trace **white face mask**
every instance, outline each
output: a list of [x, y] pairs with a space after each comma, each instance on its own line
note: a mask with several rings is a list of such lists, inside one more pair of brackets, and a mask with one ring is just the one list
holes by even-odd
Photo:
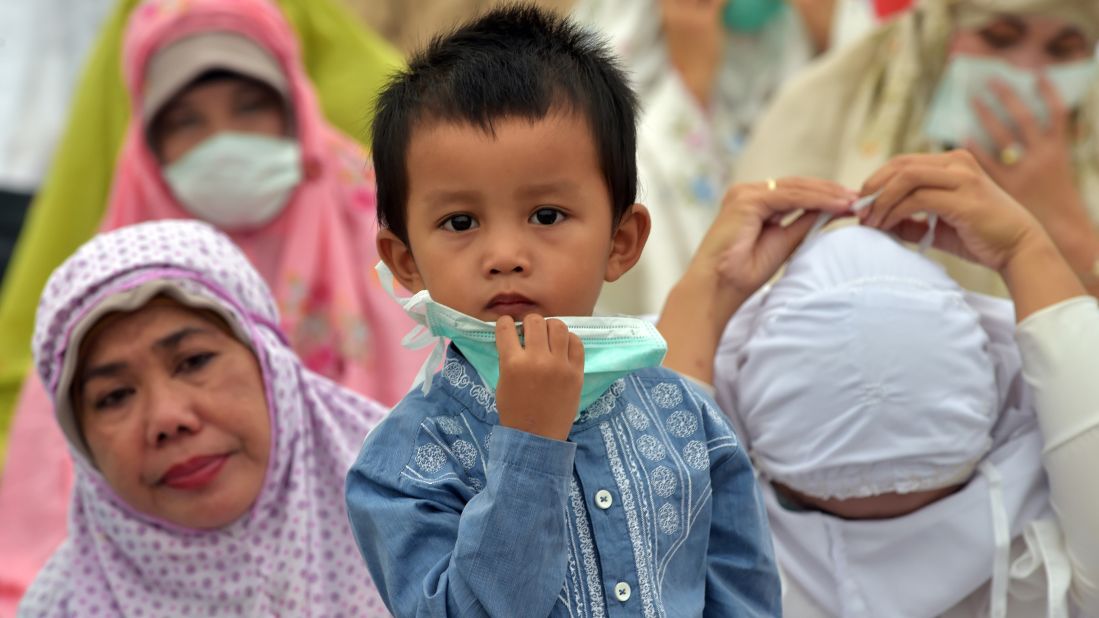
[[[940, 80], [926, 117], [924, 131], [927, 136], [940, 143], [962, 146], [966, 139], [974, 139], [989, 149], [994, 145], [973, 109], [972, 98], [978, 97], [989, 106], [995, 115], [1008, 124], [1013, 124], [1004, 106], [987, 85], [994, 79], [1007, 84], [1041, 123], [1045, 124], [1049, 118], [1049, 112], [1038, 89], [1038, 74], [1033, 71], [1019, 68], [1005, 61], [996, 59], [958, 55], [951, 60]], [[1054, 65], [1045, 70], [1046, 74], [1065, 106], [1071, 109], [1080, 105], [1094, 82], [1097, 70], [1096, 60], [1089, 59]]]
[[188, 152], [180, 159], [164, 168], [163, 174], [173, 193], [185, 209], [196, 217], [227, 231], [255, 229], [268, 223], [280, 214], [287, 204], [291, 193], [302, 179], [300, 146], [295, 139], [231, 132], [221, 132], [209, 138]]

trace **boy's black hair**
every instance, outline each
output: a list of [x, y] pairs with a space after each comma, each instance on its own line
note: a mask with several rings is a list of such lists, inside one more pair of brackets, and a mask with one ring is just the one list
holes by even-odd
[[397, 74], [379, 96], [372, 132], [372, 153], [376, 170], [379, 223], [408, 245], [407, 226], [408, 173], [407, 155], [413, 131], [422, 123], [438, 121], [473, 125], [491, 134], [498, 118], [541, 119], [556, 111], [576, 112], [587, 120], [611, 197], [614, 224], [635, 201], [637, 184], [636, 161], [636, 98], [621, 68], [600, 38], [566, 19], [531, 5], [518, 4], [497, 8], [443, 36], [438, 37], [411, 58], [407, 69]]

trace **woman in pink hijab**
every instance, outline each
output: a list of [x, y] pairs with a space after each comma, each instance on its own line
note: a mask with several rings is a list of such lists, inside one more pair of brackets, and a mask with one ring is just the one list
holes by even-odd
[[282, 328], [308, 368], [388, 404], [404, 395], [418, 364], [400, 346], [398, 333], [406, 332], [407, 318], [385, 295], [374, 274], [375, 192], [373, 173], [360, 147], [326, 123], [303, 69], [294, 35], [275, 6], [263, 0], [160, 0], [137, 8], [126, 33], [123, 72], [132, 96], [134, 114], [120, 157], [104, 228], [110, 229], [145, 220], [199, 218], [218, 226], [240, 246], [271, 287], [282, 315]]
[[[125, 35], [123, 73], [132, 97], [133, 116], [120, 156], [103, 229], [107, 230], [139, 222], [164, 219], [200, 219], [216, 225], [239, 246], [271, 289], [281, 317], [279, 325], [306, 368], [388, 405], [402, 398], [425, 356], [401, 348], [400, 337], [414, 326], [384, 292], [375, 276], [375, 191], [372, 167], [361, 148], [326, 122], [303, 69], [295, 36], [275, 5], [264, 0], [152, 0], [135, 9]], [[49, 417], [50, 401], [40, 382], [33, 375], [26, 381], [15, 417], [0, 496], [0, 615], [24, 588], [63, 536], [72, 469], [63, 441]]]

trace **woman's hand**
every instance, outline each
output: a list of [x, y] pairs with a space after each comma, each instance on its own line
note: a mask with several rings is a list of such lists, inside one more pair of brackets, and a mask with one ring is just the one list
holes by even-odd
[[1072, 116], [1045, 75], [1038, 82], [1040, 93], [1050, 114], [1049, 122], [1043, 126], [1009, 86], [993, 83], [992, 89], [1000, 99], [1011, 118], [1011, 126], [1007, 125], [979, 100], [974, 100], [974, 107], [982, 123], [994, 141], [996, 152], [991, 153], [971, 141], [967, 146], [990, 176], [1039, 220], [1075, 271], [1088, 279], [1094, 293], [1099, 292], [1099, 278], [1094, 270], [1099, 261], [1099, 234], [1087, 213], [1083, 197], [1077, 188], [1071, 155]]
[[928, 222], [914, 219], [916, 215], [933, 214], [938, 216], [933, 246], [998, 271], [1004, 278], [1016, 303], [1019, 320], [1043, 306], [1085, 293], [1081, 284], [1037, 219], [986, 174], [970, 152], [954, 151], [948, 153], [905, 155], [894, 158], [868, 179], [861, 190], [864, 195], [879, 193], [876, 201], [857, 214], [863, 225], [896, 232], [902, 239], [917, 241], [928, 231]]
[[[696, 252], [691, 268], [716, 273], [720, 285], [729, 299], [741, 303], [772, 278], [805, 237], [821, 213], [834, 215], [847, 212], [857, 196], [855, 192], [831, 181], [808, 178], [786, 178], [764, 182], [739, 184], [728, 188], [721, 210]], [[787, 226], [782, 223], [799, 210], [806, 212]]]
[[1040, 223], [1023, 207], [986, 174], [971, 154], [965, 151], [954, 151], [944, 154], [919, 154], [898, 156], [891, 160], [866, 181], [861, 192], [866, 195], [881, 192], [870, 206], [858, 214], [863, 225], [897, 232], [906, 240], [917, 240], [926, 231], [928, 223], [912, 220], [913, 215], [923, 213], [939, 215], [934, 247], [1000, 271], [1027, 241], [1043, 237]]
[[[672, 290], [661, 314], [658, 327], [669, 344], [664, 366], [704, 382], [711, 382], [713, 358], [721, 335], [728, 321], [743, 302], [772, 277], [802, 241], [821, 214], [842, 214], [847, 212], [856, 197], [855, 193], [831, 181], [803, 178], [786, 178], [762, 182], [733, 185], [726, 194], [720, 212], [698, 248], [687, 272]], [[782, 223], [799, 211], [806, 211], [798, 218], [786, 225]]]
[[1081, 225], [1090, 226], [1081, 195], [1077, 189], [1072, 163], [1070, 134], [1071, 114], [1045, 75], [1039, 78], [1039, 90], [1050, 114], [1049, 122], [1044, 127], [1013, 90], [1005, 84], [993, 81], [991, 88], [1001, 101], [1011, 118], [1011, 124], [1004, 123], [981, 99], [975, 99], [973, 104], [978, 117], [993, 140], [996, 151], [990, 152], [971, 141], [967, 146], [987, 173], [1013, 197], [1030, 210], [1055, 238], [1057, 228], [1076, 228]]
[[707, 107], [711, 98], [716, 76], [721, 64], [724, 41], [723, 28], [719, 14], [726, 0], [660, 0], [663, 32], [671, 63], [678, 72], [687, 88], [702, 107]]

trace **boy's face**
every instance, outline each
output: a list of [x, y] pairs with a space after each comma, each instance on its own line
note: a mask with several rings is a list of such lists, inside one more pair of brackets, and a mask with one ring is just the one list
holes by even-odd
[[415, 129], [408, 151], [407, 233], [411, 250], [387, 229], [379, 232], [379, 253], [404, 286], [413, 292], [427, 288], [435, 301], [487, 322], [508, 314], [518, 320], [533, 312], [545, 316], [590, 316], [604, 281], [614, 281], [636, 263], [648, 234], [649, 220], [644, 207], [635, 204], [612, 231], [612, 204], [590, 131], [582, 116], [554, 112], [539, 121], [502, 118], [495, 123], [495, 136], [471, 125], [439, 122]]

